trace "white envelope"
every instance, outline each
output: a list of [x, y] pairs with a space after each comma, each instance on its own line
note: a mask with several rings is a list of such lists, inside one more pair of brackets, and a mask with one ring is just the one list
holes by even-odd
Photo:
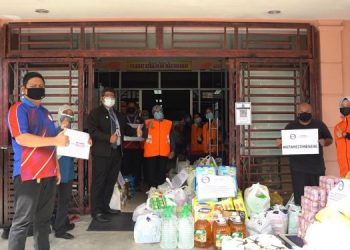
[[65, 135], [69, 137], [69, 145], [64, 147], [57, 147], [57, 155], [62, 156], [67, 156], [75, 158], [85, 159], [87, 160], [89, 159], [90, 147], [91, 147], [88, 142], [90, 137], [88, 133], [70, 129], [66, 129], [65, 131]]

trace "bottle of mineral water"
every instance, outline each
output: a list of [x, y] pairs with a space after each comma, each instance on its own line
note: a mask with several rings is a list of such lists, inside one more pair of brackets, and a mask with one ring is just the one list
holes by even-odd
[[176, 249], [177, 245], [177, 221], [176, 217], [173, 213], [173, 207], [165, 207], [163, 214], [161, 229], [161, 238], [160, 247], [163, 249]]
[[178, 236], [179, 234], [178, 248], [183, 249], [192, 249], [194, 246], [194, 221], [191, 212], [190, 206], [186, 203], [182, 208], [178, 225]]

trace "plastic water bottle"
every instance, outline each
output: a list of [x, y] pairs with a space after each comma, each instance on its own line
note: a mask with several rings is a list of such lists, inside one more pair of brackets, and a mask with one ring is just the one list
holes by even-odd
[[177, 221], [176, 217], [173, 213], [173, 207], [165, 207], [163, 214], [161, 229], [161, 238], [160, 247], [163, 249], [176, 249], [177, 245]]
[[189, 204], [185, 204], [182, 209], [178, 225], [178, 236], [179, 234], [178, 248], [183, 249], [192, 249], [194, 246], [194, 221], [191, 212]]

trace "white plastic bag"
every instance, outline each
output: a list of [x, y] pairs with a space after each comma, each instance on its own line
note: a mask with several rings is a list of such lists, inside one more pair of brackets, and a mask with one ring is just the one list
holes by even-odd
[[246, 189], [244, 193], [244, 197], [247, 210], [248, 216], [250, 216], [254, 214], [258, 214], [264, 211], [270, 207], [270, 200], [269, 191], [267, 187], [258, 183], [257, 183]]
[[312, 250], [332, 250], [330, 249], [339, 250], [348, 250], [349, 248], [350, 225], [343, 224], [336, 221], [330, 221], [326, 221], [322, 223], [314, 222], [316, 223], [311, 224], [307, 230], [305, 238], [305, 242], [307, 242], [303, 249]]
[[177, 157], [176, 168], [177, 171], [175, 172], [179, 173], [190, 165], [190, 161], [186, 160], [187, 161], [179, 161]]
[[116, 210], [120, 210], [121, 208], [121, 193], [119, 189], [118, 184], [115, 184], [113, 192], [109, 205], [110, 208]]
[[137, 219], [139, 216], [151, 213], [151, 210], [148, 208], [146, 203], [143, 203], [137, 207], [136, 208], [133, 213], [132, 221], [133, 220], [135, 223], [137, 220]]
[[249, 236], [260, 234], [273, 234], [273, 230], [271, 225], [266, 217], [265, 213], [262, 213], [258, 214], [254, 214], [250, 219], [245, 222], [247, 230]]
[[266, 217], [270, 224], [271, 224], [273, 231], [275, 235], [281, 234], [285, 234], [287, 233], [288, 223], [288, 211], [284, 206], [278, 205], [276, 205], [267, 210], [267, 212]]
[[301, 213], [301, 207], [293, 204], [290, 204], [288, 210], [288, 234], [296, 235], [298, 232], [299, 224], [298, 220], [299, 221], [298, 217]]
[[158, 243], [160, 242], [161, 230], [161, 220], [159, 216], [155, 214], [151, 213], [150, 214], [140, 215], [137, 219], [134, 229], [134, 239], [136, 243]]

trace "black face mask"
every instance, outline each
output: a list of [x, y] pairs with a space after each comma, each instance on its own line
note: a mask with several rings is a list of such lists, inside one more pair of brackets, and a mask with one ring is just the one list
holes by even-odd
[[346, 116], [350, 114], [350, 107], [342, 107], [344, 108], [340, 108], [340, 113], [344, 116]]
[[134, 114], [136, 110], [137, 109], [133, 107], [129, 107], [128, 109], [127, 107], [127, 112], [130, 114]]
[[40, 100], [44, 98], [45, 96], [45, 88], [27, 88], [27, 96], [32, 99], [36, 100]]
[[297, 118], [301, 121], [303, 122], [307, 122], [307, 121], [311, 120], [312, 116], [312, 114], [307, 112], [303, 112], [299, 114], [298, 114]]

